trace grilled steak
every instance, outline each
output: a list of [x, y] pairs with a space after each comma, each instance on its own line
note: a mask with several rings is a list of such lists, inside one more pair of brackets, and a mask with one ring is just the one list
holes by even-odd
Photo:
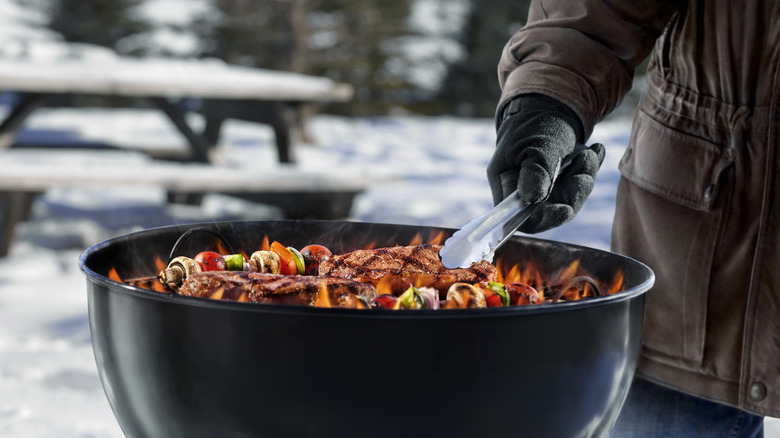
[[373, 286], [341, 278], [335, 278], [311, 276], [291, 276], [243, 271], [212, 271], [195, 273], [186, 278], [177, 293], [184, 295], [198, 297], [212, 297], [218, 293], [221, 299], [236, 300], [243, 295], [250, 301], [262, 303], [305, 305], [324, 307], [339, 307], [362, 308], [376, 296], [376, 291]]
[[401, 293], [411, 285], [419, 287], [431, 287], [438, 290], [443, 299], [448, 289], [453, 283], [462, 282], [471, 284], [492, 281], [496, 278], [496, 268], [487, 261], [481, 261], [473, 264], [468, 268], [449, 269], [443, 266], [439, 254], [442, 245], [423, 244], [416, 246], [403, 246], [365, 250], [358, 250], [342, 255], [331, 256], [320, 263], [319, 274], [323, 276], [340, 277], [374, 285], [382, 293], [386, 293], [388, 286], [394, 295]]

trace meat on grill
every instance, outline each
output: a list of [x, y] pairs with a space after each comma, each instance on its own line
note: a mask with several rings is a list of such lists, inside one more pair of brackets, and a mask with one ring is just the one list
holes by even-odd
[[371, 284], [379, 288], [380, 292], [386, 292], [385, 287], [389, 287], [395, 295], [401, 293], [411, 285], [419, 287], [431, 287], [438, 290], [443, 300], [448, 289], [454, 283], [460, 282], [473, 284], [494, 281], [497, 274], [496, 267], [484, 260], [473, 264], [467, 268], [449, 269], [443, 266], [439, 254], [442, 245], [423, 244], [414, 246], [402, 246], [354, 251], [343, 255], [334, 255], [322, 261], [319, 270], [319, 275], [343, 278]]
[[293, 276], [243, 271], [211, 271], [192, 274], [185, 279], [178, 292], [182, 295], [198, 297], [211, 297], [216, 293], [221, 293], [223, 299], [238, 299], [244, 292], [249, 301], [261, 303], [358, 308], [364, 307], [376, 297], [376, 291], [373, 286], [345, 279], [313, 276]]

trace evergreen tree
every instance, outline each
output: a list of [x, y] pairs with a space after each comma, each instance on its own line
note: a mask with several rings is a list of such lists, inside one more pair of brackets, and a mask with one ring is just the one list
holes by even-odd
[[412, 87], [397, 68], [393, 69], [389, 65], [403, 63], [403, 55], [393, 43], [394, 39], [410, 35], [407, 23], [411, 0], [213, 0], [223, 16], [216, 20], [212, 17], [202, 17], [196, 21], [196, 33], [203, 39], [204, 56], [216, 57], [231, 63], [324, 76], [353, 85], [356, 90], [356, 99], [349, 104], [330, 108], [335, 111], [362, 114], [385, 112], [401, 93], [412, 91]]
[[497, 77], [497, 65], [503, 48], [513, 33], [517, 31], [526, 21], [530, 0], [507, 2], [503, 0], [472, 0], [472, 6], [466, 26], [461, 37], [461, 43], [467, 52], [467, 56], [451, 66], [443, 83], [437, 99], [443, 107], [451, 109], [454, 114], [464, 116], [493, 117], [500, 95], [500, 90]]
[[144, 0], [50, 0], [48, 7], [48, 12], [51, 18], [49, 28], [61, 34], [66, 41], [93, 44], [114, 49], [119, 41], [129, 36], [147, 31], [150, 27], [135, 16], [133, 10], [142, 4]]
[[221, 59], [229, 63], [280, 70], [292, 70], [299, 71], [300, 66], [294, 67], [293, 59], [299, 51], [297, 40], [292, 24], [298, 20], [291, 15], [298, 13], [300, 5], [304, 5], [308, 0], [214, 0], [215, 7], [222, 15], [216, 19], [210, 16], [196, 18], [194, 25], [196, 33], [203, 42], [204, 49], [202, 55]]
[[323, 0], [319, 5], [319, 25], [313, 27], [312, 38], [319, 43], [310, 49], [309, 54], [312, 64], [312, 73], [328, 76], [336, 80], [352, 84], [356, 88], [355, 109], [359, 114], [384, 113], [391, 107], [403, 104], [406, 96], [414, 91], [414, 87], [405, 76], [404, 64], [408, 62], [401, 48], [400, 40], [415, 34], [409, 28], [410, 0]]

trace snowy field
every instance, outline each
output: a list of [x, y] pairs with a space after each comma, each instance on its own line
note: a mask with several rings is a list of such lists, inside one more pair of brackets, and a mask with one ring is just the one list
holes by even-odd
[[[86, 248], [107, 237], [150, 226], [195, 221], [274, 218], [279, 214], [275, 210], [222, 197], [210, 197], [201, 207], [167, 206], [161, 192], [104, 187], [53, 190], [36, 200], [31, 220], [19, 228], [9, 256], [0, 260], [0, 437], [117, 437], [122, 435], [101, 388], [91, 347], [86, 304], [86, 282], [77, 265], [78, 256]], [[490, 209], [491, 199], [484, 171], [495, 141], [492, 119], [393, 117], [351, 119], [319, 115], [310, 126], [318, 144], [300, 146], [301, 168], [327, 166], [337, 172], [360, 168], [403, 175], [402, 181], [376, 185], [358, 198], [351, 216], [355, 220], [457, 227]], [[598, 178], [596, 189], [579, 216], [570, 224], [539, 236], [547, 238], [608, 249], [617, 178], [617, 164], [627, 143], [629, 126], [625, 120], [599, 124], [592, 138], [607, 146], [607, 158]], [[161, 148], [183, 143], [172, 126], [152, 113], [128, 111], [97, 113], [69, 110], [43, 110], [31, 119], [28, 130], [60, 129], [69, 125], [75, 137], [85, 139], [153, 138]], [[227, 125], [219, 157], [223, 165], [236, 165], [238, 160], [261, 166], [275, 166], [271, 129], [257, 125], [232, 122]], [[767, 437], [780, 437], [775, 420], [768, 421]]]

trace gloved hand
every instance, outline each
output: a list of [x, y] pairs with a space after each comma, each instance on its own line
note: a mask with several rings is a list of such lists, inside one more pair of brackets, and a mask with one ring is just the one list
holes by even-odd
[[561, 225], [569, 221], [578, 213], [594, 186], [594, 180], [605, 156], [604, 146], [597, 143], [588, 148], [582, 148], [572, 159], [571, 165], [560, 175], [556, 176], [562, 160], [573, 152], [577, 143], [583, 141], [584, 133], [580, 120], [570, 108], [555, 99], [539, 94], [529, 94], [516, 97], [498, 114], [498, 129], [496, 150], [487, 168], [487, 173], [495, 205], [516, 190], [524, 203], [539, 203], [519, 230], [526, 233], [538, 233]]

